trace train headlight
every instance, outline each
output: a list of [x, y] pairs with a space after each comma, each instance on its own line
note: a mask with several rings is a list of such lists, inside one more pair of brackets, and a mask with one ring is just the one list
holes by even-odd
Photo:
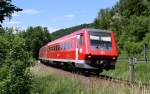
[[90, 54], [88, 57], [89, 58], [91, 58]]
[[115, 57], [111, 58], [114, 60], [117, 58]]

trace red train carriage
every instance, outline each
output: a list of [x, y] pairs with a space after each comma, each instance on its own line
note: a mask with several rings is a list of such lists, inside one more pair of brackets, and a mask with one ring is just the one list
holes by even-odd
[[47, 61], [52, 63], [56, 63], [65, 65], [66, 64], [74, 66], [76, 68], [84, 69], [89, 70], [101, 70], [105, 69], [107, 70], [111, 69], [115, 69], [115, 63], [117, 59], [118, 55], [116, 44], [113, 32], [109, 32], [104, 30], [96, 29], [89, 29], [85, 28], [63, 37], [49, 43], [40, 49], [39, 55], [39, 59], [42, 61]]

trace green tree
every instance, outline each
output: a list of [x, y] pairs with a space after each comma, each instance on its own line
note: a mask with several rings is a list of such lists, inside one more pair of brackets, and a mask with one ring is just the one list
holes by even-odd
[[[143, 42], [147, 44], [150, 51], [150, 33], [146, 33], [144, 38]], [[150, 29], [149, 28], [149, 30], [150, 30]]]
[[94, 20], [94, 24], [95, 28], [108, 29], [110, 27], [111, 19], [112, 16], [111, 15], [110, 9], [101, 9], [99, 13], [98, 12], [98, 17]]
[[129, 17], [133, 15], [139, 16], [144, 15], [146, 16], [150, 14], [147, 13], [150, 13], [149, 9], [149, 5], [148, 5], [150, 1], [148, 0], [121, 0], [117, 3], [119, 4], [116, 4], [115, 8], [116, 6], [116, 11], [118, 12], [122, 15], [127, 16], [125, 17]]
[[[0, 0], [0, 23], [4, 22], [2, 21], [5, 20], [5, 17], [8, 17], [10, 20], [12, 16], [12, 13], [20, 11], [21, 11], [23, 10], [17, 7], [11, 3], [13, 1], [11, 0]], [[1, 27], [1, 23], [0, 25]]]
[[130, 54], [136, 54], [143, 50], [141, 50], [143, 46], [143, 41], [147, 43], [148, 43], [149, 37], [148, 38], [147, 33], [149, 36], [150, 28], [150, 5], [149, 7], [150, 1], [148, 0], [119, 0], [117, 4], [110, 9], [102, 9], [98, 14], [98, 15], [94, 21], [93, 25], [94, 25], [95, 28], [98, 28], [107, 29], [115, 32], [115, 36], [117, 40], [118, 48], [120, 48], [120, 50], [124, 50], [128, 52]]
[[38, 26], [36, 27], [29, 27], [26, 31], [22, 32], [21, 36], [25, 38], [26, 42], [25, 41], [26, 45], [27, 48], [29, 52], [30, 51], [31, 51], [34, 58], [38, 59], [39, 50], [42, 46], [51, 41], [51, 36], [48, 31], [46, 27], [42, 28], [44, 27]]
[[4, 31], [7, 32], [2, 35], [0, 35], [0, 70], [0, 94], [29, 94], [31, 87], [32, 78], [29, 69], [29, 67], [32, 65], [33, 61], [32, 57], [30, 53], [26, 48], [25, 41], [25, 39], [20, 37], [18, 34], [13, 35], [15, 34], [10, 33], [10, 31]]

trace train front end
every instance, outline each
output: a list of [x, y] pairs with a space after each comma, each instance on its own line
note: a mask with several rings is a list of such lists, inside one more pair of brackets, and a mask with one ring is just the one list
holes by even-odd
[[108, 70], [111, 69], [115, 69], [115, 66], [118, 55], [117, 46], [116, 48], [116, 43], [115, 39], [114, 34], [113, 32], [109, 32], [104, 30], [94, 29], [90, 29], [88, 30], [87, 39], [87, 45], [88, 49], [86, 55], [86, 61], [85, 63], [90, 66], [95, 68], [103, 70], [102, 69]]

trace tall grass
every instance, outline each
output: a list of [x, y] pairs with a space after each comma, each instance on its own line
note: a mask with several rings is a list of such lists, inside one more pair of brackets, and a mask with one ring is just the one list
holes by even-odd
[[84, 93], [81, 87], [77, 81], [75, 80], [73, 80], [65, 78], [58, 77], [52, 76], [47, 76], [43, 77], [36, 77], [35, 80], [33, 87], [32, 94], [84, 94]]
[[[114, 70], [104, 71], [102, 74], [117, 78], [121, 78], [127, 80], [129, 79], [129, 67], [128, 60], [126, 59], [125, 58], [128, 58], [127, 57], [126, 55], [122, 55], [119, 57], [119, 59], [116, 64], [116, 69]], [[149, 73], [150, 69], [150, 61], [147, 62], [147, 63], [139, 61], [138, 61], [136, 65], [135, 63], [135, 80], [136, 82], [140, 82], [150, 84], [150, 71]], [[120, 58], [124, 58], [124, 59], [124, 60], [120, 59]]]
[[[33, 87], [31, 93], [32, 94], [150, 94], [150, 93], [149, 89], [137, 87], [138, 86], [127, 86], [123, 84], [116, 84], [110, 81], [104, 81], [93, 79], [94, 80], [82, 79], [82, 80], [79, 78], [75, 76], [68, 76], [58, 75], [57, 73], [49, 71], [42, 70], [37, 67], [33, 67], [35, 68], [32, 68], [34, 77]], [[120, 73], [119, 73], [120, 75], [122, 74]], [[122, 69], [121, 71], [123, 71]]]

